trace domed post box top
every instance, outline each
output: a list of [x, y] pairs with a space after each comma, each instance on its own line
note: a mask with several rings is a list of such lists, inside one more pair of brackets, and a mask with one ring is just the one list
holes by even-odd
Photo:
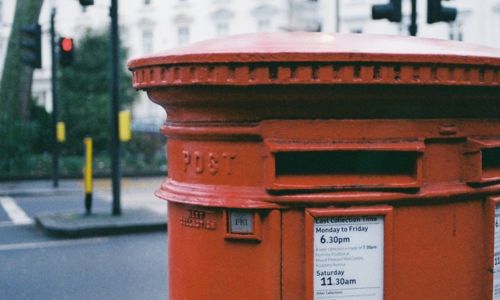
[[[499, 86], [500, 50], [452, 41], [395, 36], [375, 35], [310, 33], [269, 33], [241, 35], [206, 41], [130, 61], [129, 66], [134, 75], [134, 88], [143, 89], [161, 86], [206, 85], [235, 85], [240, 86], [253, 85], [330, 84], [408, 84], [433, 85]], [[285, 69], [292, 63], [297, 63], [297, 69]]]

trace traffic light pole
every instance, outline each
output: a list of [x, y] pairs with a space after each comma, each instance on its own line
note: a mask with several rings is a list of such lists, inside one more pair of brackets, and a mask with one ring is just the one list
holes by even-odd
[[58, 108], [57, 78], [57, 61], [55, 29], [55, 23], [56, 9], [54, 6], [51, 11], [50, 24], [51, 65], [51, 76], [52, 98], [52, 153], [52, 167], [53, 187], [56, 188], [58, 187], [59, 174], [59, 147], [57, 139], [57, 132]]
[[417, 24], [417, 0], [411, 0], [411, 22], [409, 26], [409, 32], [411, 36], [416, 36], [418, 27]]
[[118, 19], [118, 0], [111, 0], [110, 17], [111, 15], [111, 104], [112, 137], [111, 147], [112, 169], [112, 192], [113, 196], [112, 207], [112, 215], [116, 216], [121, 215], [120, 192], [120, 180], [121, 176], [120, 169], [120, 149], [118, 121], [119, 105], [119, 42]]

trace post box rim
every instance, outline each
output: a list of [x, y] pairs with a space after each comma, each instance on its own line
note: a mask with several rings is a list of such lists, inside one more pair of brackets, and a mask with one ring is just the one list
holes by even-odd
[[500, 66], [500, 49], [490, 47], [455, 41], [427, 38], [372, 34], [351, 34], [296, 32], [290, 33], [278, 32], [276, 33], [260, 33], [244, 34], [207, 40], [190, 44], [185, 46], [130, 60], [128, 66], [132, 69], [149, 66], [169, 64], [204, 63], [244, 63], [267, 62], [406, 62], [462, 64], [479, 64], [495, 66]]

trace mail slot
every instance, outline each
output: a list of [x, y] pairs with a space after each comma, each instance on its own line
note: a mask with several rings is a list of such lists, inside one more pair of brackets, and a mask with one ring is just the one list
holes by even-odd
[[166, 109], [167, 119], [160, 131], [167, 137], [168, 177], [155, 194], [168, 202], [168, 290], [170, 299], [295, 299], [326, 300], [349, 299], [377, 300], [410, 299], [469, 300], [500, 299], [500, 50], [455, 42], [403, 37], [314, 33], [272, 33], [235, 36], [203, 42], [130, 61], [134, 88], [146, 91], [151, 100]]
[[295, 189], [319, 189], [355, 187], [360, 188], [412, 188], [419, 187], [421, 183], [422, 164], [421, 155], [425, 146], [422, 141], [388, 141], [367, 143], [362, 141], [346, 143], [317, 143], [305, 140], [299, 143], [287, 142], [267, 142], [272, 159], [267, 165], [268, 190]]
[[469, 143], [465, 154], [468, 159], [468, 163], [465, 167], [467, 170], [467, 178], [469, 183], [474, 184], [494, 183], [500, 181], [500, 139], [469, 139]]

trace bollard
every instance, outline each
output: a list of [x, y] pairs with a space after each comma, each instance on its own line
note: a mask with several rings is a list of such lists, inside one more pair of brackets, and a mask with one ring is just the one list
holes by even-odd
[[93, 139], [87, 136], [84, 140], [84, 153], [85, 157], [84, 166], [84, 187], [85, 197], [84, 201], [86, 214], [91, 215], [92, 205], [93, 173]]

